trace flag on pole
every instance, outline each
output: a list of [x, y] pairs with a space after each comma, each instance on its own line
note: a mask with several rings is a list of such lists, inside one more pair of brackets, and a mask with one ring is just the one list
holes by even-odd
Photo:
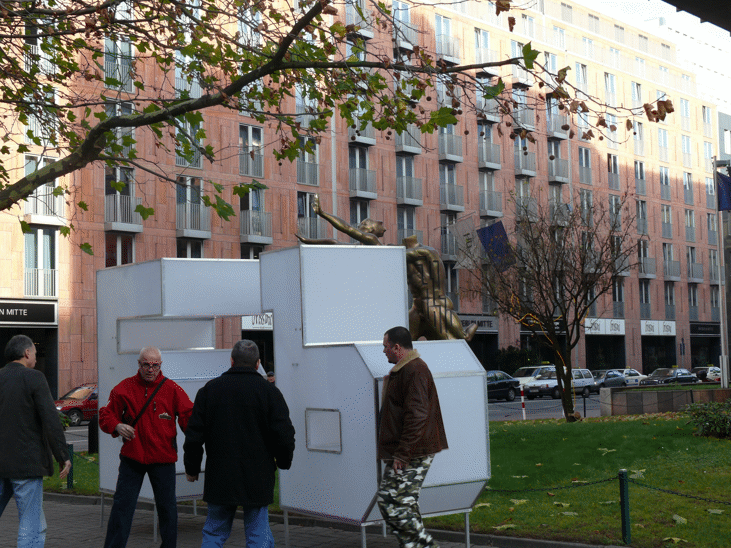
[[716, 172], [717, 179], [718, 203], [718, 211], [731, 211], [731, 178], [719, 172]]
[[477, 230], [477, 234], [486, 252], [489, 259], [496, 268], [501, 272], [506, 270], [515, 263], [515, 257], [510, 247], [509, 241], [502, 220], [495, 223]]

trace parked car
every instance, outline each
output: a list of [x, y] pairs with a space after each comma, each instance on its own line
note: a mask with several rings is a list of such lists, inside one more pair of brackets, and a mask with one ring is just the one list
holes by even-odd
[[98, 412], [98, 389], [96, 384], [86, 384], [75, 388], [60, 398], [55, 402], [57, 410], [67, 415], [70, 421], [70, 426], [78, 426], [83, 421], [91, 420]]
[[509, 402], [514, 400], [517, 394], [520, 390], [520, 381], [514, 378], [505, 372], [497, 370], [493, 370], [486, 373], [488, 396], [491, 399], [504, 399]]
[[683, 384], [700, 382], [700, 380], [687, 369], [679, 368], [659, 368], [652, 372], [647, 378], [640, 381], [641, 386], [677, 383], [681, 383]]
[[627, 383], [627, 386], [639, 386], [640, 382], [648, 376], [641, 373], [639, 373], [636, 369], [629, 368], [625, 369], [619, 369], [618, 371], [623, 374]]
[[691, 369], [691, 373], [695, 375], [700, 381], [705, 382], [719, 382], [721, 377], [721, 371], [719, 367], [711, 366], [705, 366], [701, 367], [698, 367]]
[[597, 370], [593, 372], [597, 390], [607, 387], [622, 387], [627, 386], [627, 382], [624, 376], [619, 370], [613, 369], [608, 369], [606, 370]]
[[591, 371], [587, 369], [572, 369], [572, 381], [574, 392], [577, 394], [581, 394], [585, 397], [589, 396], [591, 392], [598, 392], [594, 377]]
[[550, 371], [555, 371], [555, 366], [551, 364], [545, 364], [547, 365], [528, 366], [519, 368], [513, 375], [513, 378], [518, 379], [522, 387], [522, 385], [534, 380], [539, 376]]
[[529, 399], [533, 399], [537, 397], [550, 396], [555, 399], [560, 398], [561, 394], [558, 385], [557, 375], [554, 367], [552, 369], [544, 371], [533, 379], [527, 382], [522, 386], [526, 397]]

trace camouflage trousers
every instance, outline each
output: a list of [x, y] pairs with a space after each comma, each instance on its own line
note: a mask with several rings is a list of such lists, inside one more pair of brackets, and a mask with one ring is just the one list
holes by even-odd
[[398, 472], [394, 471], [391, 463], [386, 465], [383, 478], [378, 491], [378, 506], [384, 519], [397, 538], [401, 548], [438, 548], [438, 545], [424, 527], [418, 504], [421, 487], [435, 455], [413, 458], [405, 468]]

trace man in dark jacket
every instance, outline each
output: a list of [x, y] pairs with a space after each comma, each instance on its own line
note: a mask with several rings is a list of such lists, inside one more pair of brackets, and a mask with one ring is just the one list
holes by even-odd
[[45, 377], [40, 371], [34, 370], [36, 362], [36, 348], [31, 339], [24, 335], [16, 335], [7, 343], [4, 352], [7, 363], [0, 371], [0, 475], [0, 517], [11, 497], [15, 496], [19, 517], [18, 547], [44, 547], [46, 535], [46, 523], [42, 507], [43, 493], [43, 476], [53, 475], [54, 470], [51, 452], [58, 462], [64, 464], [60, 474], [61, 480], [68, 475], [71, 466], [62, 425]]
[[192, 409], [192, 402], [181, 387], [161, 374], [162, 357], [158, 348], [146, 347], [141, 350], [138, 359], [138, 373], [125, 379], [112, 389], [108, 404], [99, 410], [99, 425], [102, 431], [123, 439], [120, 455], [119, 474], [109, 519], [104, 548], [124, 548], [127, 542], [139, 493], [146, 473], [150, 481], [158, 513], [163, 548], [175, 548], [177, 541], [177, 508], [175, 490], [176, 478], [175, 463], [178, 457], [176, 419], [184, 432]]
[[238, 506], [243, 506], [247, 548], [273, 548], [274, 543], [268, 520], [268, 505], [272, 503], [276, 468], [290, 469], [294, 448], [294, 429], [290, 420], [288, 407], [280, 391], [258, 373], [259, 351], [255, 343], [249, 340], [240, 340], [231, 351], [231, 367], [218, 378], [210, 381], [197, 393], [184, 444], [184, 463], [188, 481], [196, 481], [200, 472], [204, 444], [207, 455], [203, 498], [208, 504], [207, 519], [203, 529], [203, 548], [222, 546], [230, 535], [233, 519]]
[[402, 547], [417, 548], [438, 546], [423, 525], [418, 504], [419, 493], [426, 475], [436, 453], [448, 447], [435, 383], [427, 365], [413, 348], [409, 330], [399, 326], [385, 332], [383, 343], [385, 353], [389, 363], [395, 364], [384, 380], [378, 447], [378, 458], [387, 462], [378, 494], [378, 505], [384, 519], [393, 531]]

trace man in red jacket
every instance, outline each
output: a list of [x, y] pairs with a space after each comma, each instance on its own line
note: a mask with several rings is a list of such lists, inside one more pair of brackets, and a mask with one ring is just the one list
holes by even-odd
[[413, 347], [410, 332], [404, 327], [399, 326], [388, 330], [383, 339], [384, 352], [389, 362], [394, 365], [384, 380], [378, 443], [378, 458], [387, 462], [378, 492], [378, 504], [381, 514], [396, 536], [401, 547], [416, 548], [439, 547], [423, 526], [418, 503], [421, 487], [436, 453], [448, 447], [437, 391], [430, 370]]
[[177, 540], [177, 511], [175, 491], [176, 478], [175, 464], [177, 460], [176, 417], [181, 428], [185, 432], [193, 407], [191, 400], [180, 386], [161, 375], [161, 353], [156, 347], [146, 347], [141, 350], [138, 360], [139, 369], [137, 374], [122, 381], [111, 391], [108, 404], [99, 410], [99, 424], [102, 431], [123, 439], [120, 455], [119, 473], [104, 548], [124, 548], [127, 542], [138, 497], [145, 474], [149, 477], [157, 507], [162, 541], [161, 548], [175, 548]]

